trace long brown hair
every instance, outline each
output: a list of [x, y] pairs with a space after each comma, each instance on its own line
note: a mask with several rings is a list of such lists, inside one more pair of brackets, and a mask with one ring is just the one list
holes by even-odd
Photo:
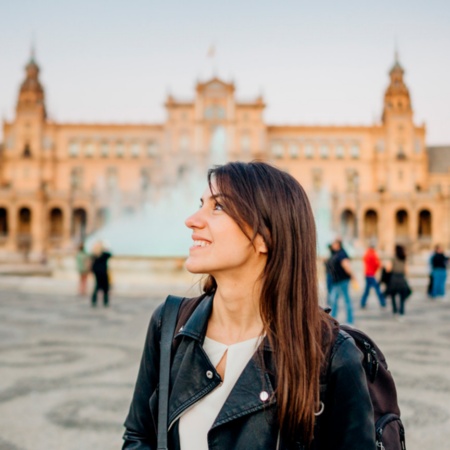
[[[314, 428], [314, 413], [318, 410], [320, 370], [323, 358], [322, 345], [322, 333], [325, 316], [318, 306], [318, 294], [316, 256], [316, 232], [313, 214], [307, 195], [300, 184], [290, 175], [265, 163], [259, 162], [244, 163], [232, 162], [212, 169], [208, 173], [208, 180], [211, 190], [213, 180], [225, 212], [230, 215], [248, 236], [248, 226], [252, 229], [251, 241], [258, 234], [262, 236], [268, 248], [268, 257], [263, 276], [260, 309], [265, 331], [274, 350], [277, 370], [277, 399], [280, 428], [283, 436], [291, 441], [298, 432], [306, 442], [312, 441]], [[217, 282], [209, 275], [203, 286], [206, 293], [214, 292]]]

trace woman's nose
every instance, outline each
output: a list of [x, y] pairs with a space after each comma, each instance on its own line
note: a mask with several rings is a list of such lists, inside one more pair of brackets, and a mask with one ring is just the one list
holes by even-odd
[[190, 216], [185, 220], [185, 225], [189, 228], [200, 228], [203, 226], [204, 222], [202, 219], [202, 209], [200, 209]]

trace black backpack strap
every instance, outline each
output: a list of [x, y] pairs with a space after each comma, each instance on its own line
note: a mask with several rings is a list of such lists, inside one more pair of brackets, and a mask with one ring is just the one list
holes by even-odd
[[160, 353], [159, 391], [158, 394], [158, 417], [157, 440], [157, 450], [168, 450], [167, 437], [168, 411], [169, 386], [171, 354], [172, 342], [174, 334], [179, 308], [184, 298], [169, 295], [167, 298], [163, 308], [161, 330]]

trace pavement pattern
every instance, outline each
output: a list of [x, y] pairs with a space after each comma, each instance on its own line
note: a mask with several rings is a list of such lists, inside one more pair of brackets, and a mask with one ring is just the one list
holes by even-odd
[[[128, 411], [148, 322], [153, 310], [164, 298], [160, 287], [149, 288], [147, 293], [136, 292], [130, 287], [128, 294], [112, 292], [110, 308], [91, 308], [88, 297], [75, 296], [75, 286], [55, 284], [48, 280], [8, 279], [2, 277], [0, 283], [0, 450], [105, 450], [120, 449], [122, 444], [123, 422]], [[396, 322], [389, 310], [381, 311], [374, 296], [369, 298], [367, 309], [362, 311], [357, 308], [357, 295], [355, 295], [356, 325], [374, 338], [384, 352], [396, 381], [402, 414], [406, 429], [408, 450], [450, 449], [450, 298], [432, 301], [417, 289], [406, 305], [406, 322]], [[179, 294], [182, 290], [178, 285], [173, 293]], [[188, 295], [196, 295], [191, 290]]]

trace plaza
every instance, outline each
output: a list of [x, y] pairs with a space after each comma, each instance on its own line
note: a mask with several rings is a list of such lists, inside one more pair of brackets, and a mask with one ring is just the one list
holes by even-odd
[[[129, 406], [148, 322], [152, 312], [168, 293], [193, 296], [199, 291], [186, 285], [151, 285], [146, 289], [131, 286], [113, 291], [110, 308], [91, 308], [88, 297], [77, 297], [75, 282], [42, 277], [14, 276], [0, 276], [0, 450], [113, 450], [121, 447], [124, 420]], [[367, 310], [361, 311], [357, 308], [358, 296], [354, 295], [357, 327], [366, 331], [379, 345], [385, 354], [396, 381], [402, 415], [407, 431], [407, 450], [438, 449], [447, 448], [450, 437], [450, 352], [448, 344], [450, 337], [450, 299], [431, 301], [426, 298], [423, 287], [419, 283], [407, 303], [406, 323], [394, 321], [389, 311], [381, 311], [375, 298], [370, 296]]]

